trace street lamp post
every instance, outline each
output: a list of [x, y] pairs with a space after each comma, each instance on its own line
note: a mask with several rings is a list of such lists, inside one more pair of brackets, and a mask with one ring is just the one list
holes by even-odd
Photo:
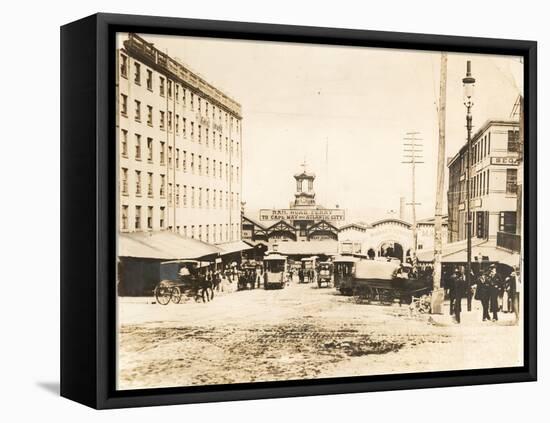
[[466, 189], [466, 206], [467, 212], [466, 216], [467, 222], [467, 269], [466, 276], [467, 286], [471, 286], [471, 265], [472, 243], [472, 218], [470, 208], [471, 186], [471, 143], [472, 117], [471, 110], [474, 104], [473, 99], [475, 80], [471, 75], [471, 62], [467, 60], [467, 68], [466, 77], [463, 78], [464, 98], [464, 104], [467, 110], [466, 117], [467, 139], [467, 166]]

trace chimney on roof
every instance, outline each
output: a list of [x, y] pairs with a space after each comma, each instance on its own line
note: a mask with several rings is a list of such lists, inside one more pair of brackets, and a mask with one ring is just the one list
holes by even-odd
[[399, 219], [401, 220], [405, 220], [405, 197], [400, 197], [400, 202], [399, 215]]

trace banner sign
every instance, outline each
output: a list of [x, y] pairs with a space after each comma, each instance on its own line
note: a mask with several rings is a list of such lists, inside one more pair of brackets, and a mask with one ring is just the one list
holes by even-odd
[[309, 220], [318, 221], [322, 220], [329, 221], [345, 221], [345, 210], [341, 209], [261, 209], [259, 215], [259, 221], [275, 221], [284, 220], [288, 221], [301, 220]]

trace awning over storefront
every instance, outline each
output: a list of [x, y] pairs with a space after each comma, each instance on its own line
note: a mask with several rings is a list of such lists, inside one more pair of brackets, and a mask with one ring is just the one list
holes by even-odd
[[[294, 241], [276, 243], [276, 252], [287, 255], [301, 255], [305, 256], [318, 255], [334, 255], [338, 253], [338, 242], [331, 240], [325, 240], [321, 241], [316, 241], [292, 242]], [[269, 250], [274, 251], [274, 244], [270, 244]]]
[[221, 255], [223, 255], [249, 250], [253, 248], [254, 247], [250, 245], [243, 241], [232, 241], [234, 242], [229, 242], [217, 244], [215, 246], [221, 250]]
[[[472, 239], [472, 261], [475, 261], [476, 257], [483, 257], [485, 261], [496, 262], [511, 266], [515, 266], [519, 264], [519, 254], [497, 247], [495, 240], [486, 240]], [[445, 245], [442, 250], [442, 263], [465, 263], [467, 260], [467, 244], [465, 240]], [[434, 260], [434, 254], [433, 250], [420, 250], [417, 254], [419, 262], [430, 262]]]
[[[451, 254], [453, 254], [462, 250], [466, 251], [467, 245], [467, 240], [444, 244], [442, 248], [442, 257], [445, 257]], [[434, 249], [427, 249], [425, 250], [417, 250], [417, 256], [418, 260], [424, 262], [430, 262], [434, 260]], [[472, 248], [477, 245], [487, 241], [476, 239], [472, 239]]]
[[118, 240], [118, 253], [119, 257], [145, 258], [168, 260], [185, 259], [195, 259], [207, 256], [220, 254], [222, 250], [216, 246], [208, 244], [198, 240], [187, 238], [175, 233], [167, 231], [161, 231], [159, 232], [148, 232], [120, 233]]

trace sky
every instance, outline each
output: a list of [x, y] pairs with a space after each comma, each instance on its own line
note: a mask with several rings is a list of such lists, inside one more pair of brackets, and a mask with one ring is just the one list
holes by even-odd
[[[437, 104], [439, 99], [440, 52], [234, 40], [141, 34], [145, 39], [185, 64], [242, 105], [243, 167], [242, 199], [252, 217], [259, 208], [288, 207], [295, 190], [293, 175], [302, 169], [301, 165], [305, 160], [308, 171], [316, 173], [315, 187], [317, 202], [328, 208], [337, 206], [346, 209], [346, 222], [375, 220], [389, 216], [390, 210], [398, 210], [400, 196], [411, 201], [412, 181], [410, 165], [403, 164], [403, 139], [407, 132], [418, 132], [423, 144], [423, 163], [416, 166], [417, 217], [421, 218], [434, 216], [438, 130]], [[448, 53], [446, 133], [446, 157], [452, 157], [466, 141], [465, 114], [462, 91], [462, 79], [466, 73], [466, 60], [471, 60], [476, 86], [473, 114], [474, 132], [489, 119], [511, 119], [514, 104], [522, 89], [515, 81], [522, 70], [519, 58], [510, 56]]]

